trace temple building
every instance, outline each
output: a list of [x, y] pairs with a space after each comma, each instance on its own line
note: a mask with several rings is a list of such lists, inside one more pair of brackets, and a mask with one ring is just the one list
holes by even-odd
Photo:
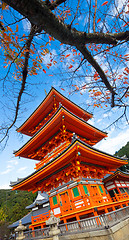
[[[61, 94], [56, 89], [52, 88], [44, 100], [25, 122], [17, 129], [17, 131], [30, 136], [30, 140], [17, 151], [15, 152], [15, 156], [20, 156], [26, 158], [37, 160], [35, 171], [30, 175], [16, 182], [10, 183], [14, 190], [25, 190], [34, 192], [37, 191], [46, 192], [49, 197], [50, 210], [46, 212], [32, 217], [30, 227], [32, 230], [46, 226], [46, 221], [50, 215], [50, 211], [51, 209], [55, 216], [60, 218], [62, 224], [71, 221], [83, 219], [89, 217], [98, 215], [109, 212], [121, 207], [129, 204], [129, 196], [119, 202], [117, 198], [113, 199], [107, 187], [104, 187], [103, 178], [108, 174], [112, 174], [116, 169], [125, 164], [128, 164], [126, 160], [119, 158], [98, 150], [93, 146], [107, 136], [106, 132], [101, 131], [86, 122], [92, 117], [92, 115], [72, 102]], [[119, 191], [115, 193], [120, 194]]]
[[126, 206], [126, 202], [128, 202], [129, 192], [129, 174], [128, 172], [124, 172], [119, 169], [116, 171], [111, 175], [107, 177], [103, 180], [106, 191], [107, 190], [111, 197], [114, 201], [118, 201], [121, 205], [121, 208], [123, 205], [125, 201], [125, 206]]

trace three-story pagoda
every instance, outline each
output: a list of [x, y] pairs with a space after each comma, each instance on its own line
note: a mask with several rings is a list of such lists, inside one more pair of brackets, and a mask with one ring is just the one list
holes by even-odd
[[[51, 90], [44, 100], [26, 121], [19, 127], [17, 131], [30, 136], [30, 140], [17, 151], [15, 152], [15, 156], [20, 156], [26, 158], [37, 160], [36, 169], [32, 174], [16, 182], [11, 183], [13, 190], [42, 191], [49, 193], [50, 210], [52, 210], [55, 216], [60, 217], [62, 223], [64, 222], [82, 219], [88, 217], [97, 215], [114, 210], [119, 207], [119, 203], [112, 200], [109, 194], [104, 187], [102, 180], [105, 175], [110, 173], [127, 162], [126, 161], [117, 157], [105, 153], [94, 148], [94, 145], [107, 136], [107, 134], [94, 127], [86, 122], [93, 116], [75, 104], [59, 93], [56, 89], [52, 88]], [[32, 223], [30, 227], [33, 229], [36, 227], [43, 227], [50, 213], [50, 211], [46, 213], [32, 218]]]

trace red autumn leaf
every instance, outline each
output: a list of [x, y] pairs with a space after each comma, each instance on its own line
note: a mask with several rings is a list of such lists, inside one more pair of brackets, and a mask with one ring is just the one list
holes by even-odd
[[75, 84], [76, 90], [79, 90], [79, 87], [76, 85]]
[[109, 1], [105, 1], [101, 6], [103, 6], [107, 4], [108, 2]]
[[18, 32], [18, 25], [16, 25], [16, 31], [14, 32]]
[[70, 54], [68, 54], [64, 57], [66, 58], [70, 56]]
[[101, 20], [101, 19], [100, 17], [97, 21], [98, 24]]
[[65, 91], [62, 87], [61, 90]]
[[73, 66], [74, 65], [70, 65], [68, 69], [71, 69]]
[[46, 71], [47, 70], [43, 69], [43, 72], [46, 73]]
[[16, 43], [17, 43], [18, 37], [17, 35], [15, 38], [16, 39]]
[[51, 37], [49, 35], [49, 39], [51, 42]]
[[128, 73], [129, 73], [129, 68], [126, 67], [124, 70]]
[[129, 23], [128, 21], [123, 27], [127, 26]]

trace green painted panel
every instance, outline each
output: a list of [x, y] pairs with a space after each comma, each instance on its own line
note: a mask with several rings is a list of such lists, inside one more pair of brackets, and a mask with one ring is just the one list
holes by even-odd
[[55, 195], [53, 198], [53, 204], [56, 205], [57, 203], [57, 197]]
[[101, 186], [99, 186], [100, 192], [103, 193], [104, 192]]
[[80, 195], [77, 187], [76, 187], [72, 189], [74, 196], [75, 197], [79, 196]]
[[83, 187], [85, 194], [89, 195], [89, 193], [87, 187], [88, 186], [83, 185]]

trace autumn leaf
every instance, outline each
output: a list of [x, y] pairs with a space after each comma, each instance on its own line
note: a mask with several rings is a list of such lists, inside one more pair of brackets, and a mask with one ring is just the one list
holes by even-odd
[[5, 55], [7, 59], [13, 61], [13, 59], [11, 55], [7, 54]]
[[70, 56], [70, 54], [68, 54], [64, 57], [66, 58]]
[[65, 91], [62, 87], [61, 90]]
[[18, 25], [16, 25], [16, 31], [14, 32], [18, 32]]
[[98, 24], [101, 20], [101, 19], [100, 17], [97, 21]]
[[105, 1], [101, 6], [107, 5], [108, 3], [108, 1]]
[[77, 91], [78, 89], [79, 91], [79, 87], [75, 85]]
[[124, 70], [129, 74], [129, 68], [126, 67]]
[[102, 94], [100, 91], [98, 91], [94, 93], [94, 96], [98, 96]]
[[125, 23], [123, 27], [126, 27], [129, 23], [128, 21], [126, 24]]
[[18, 41], [18, 36], [16, 36], [15, 38], [16, 40], [16, 44]]
[[73, 66], [74, 65], [70, 65], [68, 69], [71, 69]]
[[4, 2], [2, 2], [2, 9], [3, 11], [6, 7], [8, 5]]
[[46, 71], [47, 70], [43, 69], [43, 72], [46, 73]]
[[49, 51], [46, 47], [45, 52], [45, 53], [49, 53]]

